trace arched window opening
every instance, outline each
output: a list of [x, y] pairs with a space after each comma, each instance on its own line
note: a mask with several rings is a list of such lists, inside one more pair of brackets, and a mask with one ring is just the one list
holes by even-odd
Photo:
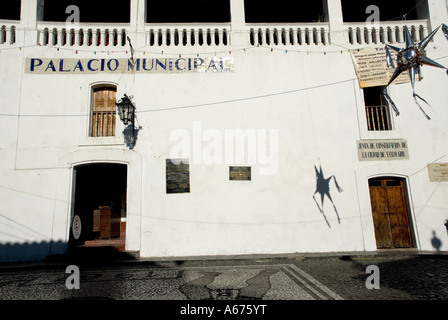
[[116, 118], [116, 87], [110, 86], [98, 86], [93, 89], [92, 94], [91, 116], [90, 137], [100, 137], [115, 136]]

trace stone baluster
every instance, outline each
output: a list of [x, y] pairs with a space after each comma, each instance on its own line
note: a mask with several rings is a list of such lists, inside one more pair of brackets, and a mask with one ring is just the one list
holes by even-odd
[[75, 28], [74, 33], [74, 46], [79, 46], [81, 43], [80, 38], [80, 34], [81, 30], [78, 29], [77, 31]]
[[62, 29], [60, 30], [58, 30], [58, 35], [57, 33], [58, 40], [58, 44], [59, 46], [63, 46], [65, 45], [64, 42], [64, 30]]
[[223, 44], [224, 46], [224, 30], [222, 29], [220, 29], [216, 32], [218, 32], [218, 44], [222, 46]]
[[209, 46], [214, 46], [215, 44], [213, 33], [211, 29], [207, 29], [206, 31], [207, 37], [207, 44], [211, 45]]
[[163, 30], [162, 31], [162, 46], [165, 45], [167, 45], [167, 39], [168, 35], [167, 34], [167, 30], [165, 29]]
[[[55, 37], [54, 28], [53, 30], [49, 30], [48, 37], [48, 44], [53, 46], [53, 44], [54, 46], [56, 41]], [[39, 42], [40, 43], [43, 43], [41, 42], [40, 41], [39, 39]]]
[[329, 38], [327, 32], [328, 31], [324, 28], [321, 28], [322, 38], [323, 44], [325, 45], [329, 45], [330, 43]]
[[195, 46], [199, 46], [200, 45], [199, 40], [199, 29], [195, 29], [193, 30], [194, 44]]
[[[0, 44], [2, 44], [5, 42], [6, 34], [5, 36], [6, 30], [7, 29], [3, 26], [1, 27], [0, 28]], [[39, 36], [40, 38], [40, 33]], [[40, 43], [40, 40], [39, 41]]]
[[421, 40], [423, 40], [428, 34], [428, 32], [427, 25], [421, 25], [420, 27], [421, 33], [420, 31], [421, 35]]
[[307, 40], [307, 35], [306, 37], [307, 29], [305, 28], [300, 28], [300, 32], [301, 44], [303, 45], [307, 45], [309, 44]]
[[378, 42], [381, 43], [385, 44], [387, 43], [386, 39], [387, 39], [385, 36], [384, 28], [382, 27], [380, 27], [378, 33]]
[[370, 28], [366, 27], [365, 27], [361, 30], [363, 30], [362, 35], [362, 40], [363, 44], [370, 44], [371, 42], [371, 32]]
[[116, 38], [117, 44], [117, 46], [123, 46], [123, 30], [117, 30], [117, 36], [116, 34], [117, 40]]
[[291, 30], [292, 34], [292, 44], [294, 45], [298, 45], [299, 41], [298, 43], [298, 35], [297, 30], [296, 28], [292, 28]]
[[[6, 43], [6, 28], [4, 28], [2, 27], [0, 35], [0, 43]], [[44, 41], [43, 34], [43, 30], [39, 30], [38, 33], [38, 43], [42, 45], [44, 45], [43, 39]]]
[[322, 44], [321, 35], [320, 29], [317, 28], [313, 28], [313, 39], [314, 39], [313, 41], [315, 45], [319, 45], [321, 42]]
[[87, 31], [85, 29], [80, 29], [79, 33], [80, 41], [80, 45], [85, 46], [89, 45], [87, 43], [87, 40], [88, 42]]
[[281, 43], [281, 35], [277, 28], [273, 28], [272, 30], [273, 42], [274, 45], [280, 45]]
[[98, 40], [99, 42], [98, 35], [98, 30], [92, 30], [92, 46], [98, 46]]
[[266, 45], [270, 43], [269, 39], [270, 37], [269, 32], [269, 28], [264, 28], [266, 29], [261, 29], [262, 35], [262, 41], [264, 45]]
[[191, 38], [192, 32], [191, 34], [191, 29], [187, 29], [185, 30], [186, 34], [186, 46], [191, 46], [192, 44]]
[[399, 26], [395, 28], [395, 33], [396, 41], [397, 43], [401, 43], [402, 42], [403, 32], [403, 27]]
[[106, 44], [106, 37], [105, 30], [101, 30], [100, 33], [100, 41], [99, 45], [101, 46], [105, 46]]

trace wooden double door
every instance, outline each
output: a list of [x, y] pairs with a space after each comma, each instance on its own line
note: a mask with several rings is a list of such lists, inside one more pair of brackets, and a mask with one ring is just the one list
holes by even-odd
[[378, 248], [410, 248], [414, 246], [410, 223], [409, 210], [406, 187], [405, 180], [398, 178], [376, 178], [369, 180], [369, 185], [371, 204], [375, 233], [376, 242]]

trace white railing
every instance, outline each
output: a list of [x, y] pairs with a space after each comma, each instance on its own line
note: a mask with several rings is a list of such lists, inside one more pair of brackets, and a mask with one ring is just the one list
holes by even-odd
[[428, 20], [413, 20], [411, 21], [396, 21], [388, 22], [390, 21], [381, 22], [377, 25], [362, 23], [344, 23], [344, 27], [345, 31], [348, 35], [348, 42], [353, 45], [360, 44], [358, 45], [369, 44], [382, 44], [405, 43], [405, 26], [407, 26], [415, 41], [420, 41], [428, 35]]
[[184, 24], [180, 25], [152, 24], [147, 24], [145, 27], [146, 45], [158, 47], [167, 46], [227, 46], [231, 44], [230, 29], [230, 24]]
[[311, 45], [331, 45], [329, 23], [301, 23], [299, 24], [281, 24], [277, 25], [267, 24], [246, 24], [246, 31], [249, 36], [249, 42], [251, 46], [264, 45], [274, 46], [291, 45], [300, 45], [304, 46]]
[[7, 22], [3, 21], [0, 21], [0, 46], [4, 45], [4, 46], [8, 45], [12, 45], [16, 43], [16, 23]]
[[38, 24], [38, 44], [44, 46], [68, 46], [73, 47], [77, 46], [86, 47], [99, 47], [103, 46], [108, 47], [122, 47], [126, 45], [126, 40], [128, 26], [118, 25], [79, 24], [78, 26], [74, 27], [59, 23], [46, 23], [42, 24]]
[[[129, 31], [129, 25], [123, 24], [109, 24], [81, 23], [75, 27], [63, 23], [47, 22], [37, 24], [37, 44], [45, 46], [94, 47], [127, 47], [127, 38]], [[230, 46], [232, 34], [231, 25], [219, 23], [217, 24], [146, 24], [144, 30], [146, 46], [158, 47], [223, 46]], [[301, 46], [324, 45], [331, 45], [330, 28], [328, 23], [295, 23], [293, 24], [246, 24], [246, 30], [248, 45], [288, 46], [295, 45]], [[420, 41], [429, 34], [428, 20], [413, 20], [411, 21], [391, 21], [381, 22], [376, 25], [368, 25], [364, 23], [344, 23], [344, 31], [347, 35], [348, 42], [352, 45], [405, 43], [405, 26], [408, 27], [415, 41]], [[13, 45], [18, 45], [17, 41], [17, 23], [13, 22], [0, 21], [0, 46]]]

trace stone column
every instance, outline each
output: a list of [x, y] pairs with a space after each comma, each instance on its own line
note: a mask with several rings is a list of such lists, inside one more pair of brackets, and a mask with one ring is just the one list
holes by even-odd
[[145, 35], [146, 12], [147, 0], [131, 0], [130, 25], [130, 29], [128, 34], [131, 39], [134, 48], [145, 46], [147, 37]]
[[43, 20], [43, 0], [21, 0], [21, 12], [20, 31], [16, 29], [17, 30], [16, 37], [16, 43], [23, 43], [24, 46], [31, 45], [36, 45], [38, 35], [37, 28], [37, 20]]
[[230, 0], [231, 18], [231, 45], [236, 46], [247, 46], [249, 42], [249, 36], [246, 32], [245, 23], [245, 15], [244, 0]]
[[[430, 29], [428, 33], [440, 26], [442, 23], [447, 24], [448, 22], [448, 9], [447, 4], [445, 0], [435, 0], [429, 1], [425, 2], [417, 9], [418, 11], [419, 18], [423, 19], [429, 16], [430, 25]], [[427, 9], [427, 15], [425, 10]]]
[[323, 5], [326, 15], [326, 20], [329, 21], [330, 33], [330, 39], [331, 43], [336, 44], [340, 44], [342, 45], [348, 43], [348, 34], [347, 36], [344, 30], [343, 16], [341, 0], [323, 0]]

